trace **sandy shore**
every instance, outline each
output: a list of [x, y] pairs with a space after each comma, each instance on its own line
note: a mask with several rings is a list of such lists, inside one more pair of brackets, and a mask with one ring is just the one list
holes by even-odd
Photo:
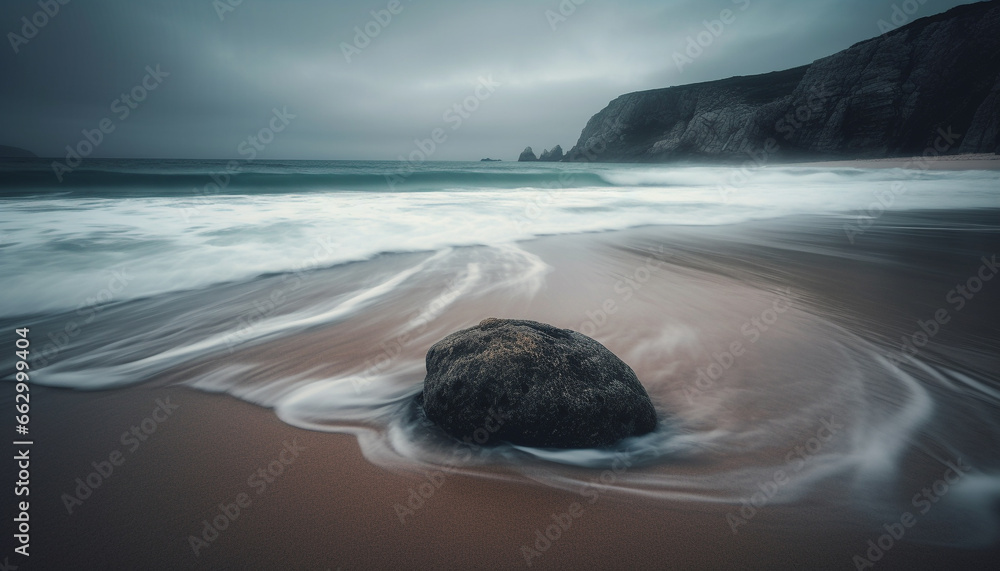
[[841, 167], [864, 168], [898, 168], [924, 170], [1000, 170], [1000, 154], [977, 153], [973, 154], [950, 155], [929, 157], [889, 158], [824, 161], [797, 163], [793, 166], [814, 167]]
[[[355, 436], [298, 429], [279, 420], [272, 410], [230, 397], [175, 385], [198, 373], [200, 364], [132, 388], [91, 392], [33, 387], [32, 556], [19, 562], [21, 569], [448, 569], [559, 569], [752, 568], [756, 569], [851, 568], [853, 556], [864, 551], [888, 516], [856, 512], [837, 485], [821, 486], [800, 497], [766, 505], [735, 533], [727, 517], [741, 506], [726, 502], [669, 500], [609, 492], [595, 497], [541, 485], [521, 476], [499, 480], [455, 474], [389, 469], [366, 460]], [[747, 224], [722, 229], [648, 227], [624, 232], [544, 238], [524, 246], [555, 266], [532, 306], [490, 304], [488, 313], [527, 312], [568, 327], [570, 318], [550, 308], [571, 306], [579, 319], [611, 297], [617, 274], [642, 266], [651, 252], [674, 269], [670, 280], [652, 282], [640, 299], [676, 300], [677, 320], [686, 318], [682, 309], [699, 291], [682, 289], [689, 273], [698, 274], [703, 294], [725, 303], [725, 289], [713, 294], [712, 285], [731, 278], [763, 289], [785, 283], [813, 308], [877, 336], [890, 335], [939, 305], [941, 294], [978, 262], [980, 252], [1000, 247], [995, 236], [982, 235], [973, 244], [961, 229], [933, 229], [933, 216], [924, 221], [929, 228], [896, 241], [892, 229], [904, 223], [887, 215], [859, 247], [847, 245], [838, 221], [809, 219]], [[282, 374], [310, 370], [342, 353], [358, 352], [367, 333], [360, 326], [352, 333], [320, 328], [265, 346], [260, 357], [278, 369], [293, 356], [300, 361]], [[986, 568], [1000, 553], [996, 535], [991, 546], [963, 550], [903, 539], [887, 552], [878, 569]], [[942, 344], [967, 337], [999, 339], [1000, 307], [995, 294], [971, 312], [962, 313], [937, 339]], [[940, 466], [915, 451], [905, 457], [899, 506], [907, 506], [911, 489], [935, 477]], [[621, 303], [621, 332], [652, 319], [647, 305]], [[104, 468], [115, 451], [124, 459], [87, 494], [76, 481]], [[596, 333], [619, 354], [630, 354], [627, 336]], [[456, 305], [453, 325], [482, 317], [473, 305]], [[668, 470], [697, 475], [700, 463], [677, 461]], [[741, 413], [751, 417], [781, 404], [753, 402]], [[749, 297], [729, 301], [759, 314], [762, 301]], [[656, 376], [656, 369], [633, 365], [641, 379]], [[963, 239], [961, 256], [940, 246]], [[802, 366], [825, 367], [817, 356], [805, 356]], [[220, 522], [221, 531], [205, 533], [205, 520]], [[560, 517], [570, 527], [552, 532], [550, 528]], [[4, 391], [2, 409], [13, 406], [10, 391]], [[791, 237], [795, 247], [784, 249], [774, 245]], [[134, 425], [146, 439], [128, 436]], [[236, 362], [247, 356], [238, 352], [226, 358]], [[897, 263], [872, 263], [888, 255]], [[418, 355], [425, 349], [415, 345], [406, 349]], [[547, 530], [558, 539], [539, 540]]]
[[[391, 569], [515, 569], [528, 567], [521, 546], [535, 547], [536, 535], [577, 503], [584, 511], [541, 556], [531, 558], [533, 569], [768, 568], [848, 568], [854, 546], [864, 546], [868, 537], [847, 514], [818, 509], [808, 521], [785, 521], [788, 508], [775, 504], [733, 535], [725, 519], [732, 506], [651, 502], [632, 497], [603, 496], [594, 504], [581, 495], [522, 484], [502, 483], [451, 475], [412, 513], [400, 520], [394, 505], [405, 504], [426, 479], [391, 473], [370, 464], [361, 455], [353, 437], [300, 430], [281, 423], [269, 411], [229, 398], [181, 388], [148, 390], [139, 388], [104, 394], [35, 390], [41, 411], [36, 418], [32, 554], [21, 569]], [[906, 545], [895, 550], [885, 568], [924, 568], [931, 561], [972, 569], [990, 553]], [[59, 496], [74, 493], [75, 478], [84, 479], [116, 449], [126, 458], [70, 515]], [[120, 442], [120, 434], [150, 415], [159, 398], [179, 407], [133, 454]], [[219, 504], [234, 504], [241, 493], [249, 494], [250, 504], [196, 556], [188, 536], [201, 536], [205, 523], [221, 515]], [[287, 442], [303, 449], [259, 495], [247, 482], [250, 475], [280, 459]]]

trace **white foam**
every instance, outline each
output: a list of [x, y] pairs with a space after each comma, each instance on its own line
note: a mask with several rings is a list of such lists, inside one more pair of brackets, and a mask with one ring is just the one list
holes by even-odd
[[[776, 167], [752, 170], [740, 184], [732, 184], [733, 168], [580, 165], [621, 186], [615, 188], [576, 186], [564, 188], [476, 189], [473, 177], [468, 187], [447, 191], [407, 192], [325, 192], [243, 195], [165, 198], [72, 199], [65, 196], [4, 200], [0, 215], [4, 272], [0, 273], [0, 317], [55, 310], [73, 310], [90, 300], [105, 303], [276, 272], [322, 267], [393, 251], [432, 251], [451, 246], [508, 244], [537, 235], [609, 230], [652, 224], [725, 224], [797, 213], [844, 213], [867, 208], [900, 180], [906, 189], [898, 195], [892, 208], [952, 208], [997, 206], [998, 174], [987, 172], [927, 172]], [[129, 277], [123, 286], [114, 280], [115, 269]]]

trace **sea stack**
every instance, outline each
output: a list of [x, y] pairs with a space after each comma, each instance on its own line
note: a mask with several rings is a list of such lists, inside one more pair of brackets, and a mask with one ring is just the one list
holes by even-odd
[[537, 161], [538, 159], [529, 145], [522, 152], [519, 156], [518, 161], [521, 162], [526, 162]]
[[649, 433], [656, 428], [657, 416], [649, 396], [630, 367], [597, 341], [577, 332], [533, 321], [488, 318], [476, 326], [451, 334], [432, 346], [426, 356], [427, 373], [422, 394], [418, 398], [428, 419], [458, 440], [472, 439], [481, 444], [509, 443], [543, 448], [586, 448], [610, 446], [624, 438]]
[[560, 145], [556, 145], [552, 150], [544, 150], [539, 156], [538, 160], [548, 162], [558, 162], [563, 160], [564, 156], [564, 152]]

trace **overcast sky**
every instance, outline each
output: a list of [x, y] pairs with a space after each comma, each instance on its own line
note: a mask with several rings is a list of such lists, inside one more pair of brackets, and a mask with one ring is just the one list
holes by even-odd
[[[92, 157], [237, 158], [240, 142], [269, 125], [274, 108], [296, 115], [259, 154], [260, 159], [397, 159], [441, 127], [447, 139], [434, 150], [433, 160], [476, 160], [486, 156], [511, 160], [528, 144], [537, 152], [559, 143], [567, 151], [576, 141], [586, 121], [620, 93], [785, 69], [804, 64], [879, 34], [878, 20], [889, 20], [899, 0], [575, 0], [407, 0], [322, 1], [318, 0], [73, 0], [43, 18], [38, 0], [1, 0], [0, 26], [7, 40], [0, 50], [0, 144], [20, 146], [44, 156], [62, 156], [83, 138], [81, 130], [98, 128], [103, 118], [112, 129], [95, 148]], [[725, 9], [733, 10], [729, 21], [696, 58], [679, 70], [673, 56]], [[930, 16], [968, 1], [926, 0], [914, 17]], [[123, 119], [121, 96], [134, 90], [143, 98]], [[473, 111], [445, 115], [449, 108], [464, 101]], [[366, 45], [354, 27], [378, 33]], [[26, 29], [22, 16], [45, 25]], [[168, 76], [145, 78], [156, 66]], [[494, 84], [477, 90], [482, 78]], [[371, 12], [382, 12], [383, 26]]]

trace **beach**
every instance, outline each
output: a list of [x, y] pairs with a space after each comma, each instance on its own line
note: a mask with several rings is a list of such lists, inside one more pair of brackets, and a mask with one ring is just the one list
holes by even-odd
[[[1000, 250], [995, 211], [889, 213], [850, 244], [841, 217], [794, 217], [722, 226], [650, 226], [622, 231], [544, 237], [501, 248], [465, 247], [442, 253], [387, 254], [365, 262], [315, 271], [267, 317], [273, 319], [322, 296], [419, 268], [370, 311], [178, 363], [135, 386], [92, 391], [33, 387], [32, 561], [50, 569], [82, 563], [109, 568], [518, 568], [659, 568], [665, 565], [694, 568], [848, 566], [907, 511], [919, 520], [880, 557], [879, 567], [945, 566], [983, 569], [996, 555], [996, 342], [1000, 310], [991, 282], [959, 309], [946, 296]], [[420, 389], [422, 355], [441, 336], [490, 316], [529, 318], [588, 333], [624, 359], [647, 387], [665, 430], [600, 457], [464, 449], [407, 420], [405, 401]], [[183, 314], [216, 306], [210, 289], [126, 304], [117, 311]], [[912, 497], [948, 471], [949, 462], [972, 467], [923, 515]], [[271, 298], [279, 276], [226, 286], [225, 298], [248, 304]], [[901, 341], [942, 308], [950, 314], [930, 343], [909, 357]], [[477, 281], [469, 283], [470, 263], [478, 264]]]
[[159, 2], [16, 0], [0, 4], [7, 35], [0, 145], [0, 424], [11, 443], [1, 467], [0, 570], [705, 569], [994, 570], [1000, 553], [1000, 0], [873, 2], [514, 2]]
[[[15, 346], [15, 328], [31, 328], [31, 562], [40, 568], [99, 567], [111, 569], [368, 568], [619, 568], [986, 567], [998, 554], [998, 339], [996, 175], [988, 171], [891, 171], [850, 167], [761, 169], [738, 185], [734, 168], [619, 166], [431, 166], [394, 193], [378, 187], [380, 165], [320, 165], [293, 177], [271, 176], [288, 165], [272, 165], [215, 196], [190, 198], [176, 188], [205, 176], [197, 164], [154, 175], [126, 163], [104, 186], [78, 185], [70, 194], [46, 195], [32, 173], [18, 173], [20, 190], [6, 197], [7, 265], [33, 264], [37, 288], [18, 288], [23, 275], [5, 275], [4, 344]], [[532, 319], [581, 332], [604, 344], [634, 370], [658, 410], [657, 430], [604, 449], [551, 450], [453, 441], [426, 420], [414, 402], [424, 375], [424, 356], [433, 342], [489, 317]], [[403, 225], [413, 208], [437, 208], [438, 225]], [[420, 190], [450, 178], [477, 191]], [[81, 208], [102, 224], [91, 227], [74, 222]], [[518, 240], [497, 240], [513, 225], [526, 235]], [[72, 283], [59, 273], [85, 260]], [[303, 186], [281, 194], [273, 185], [283, 180]], [[13, 391], [6, 391], [1, 406], [14, 408]], [[88, 249], [66, 248], [68, 236]]]

